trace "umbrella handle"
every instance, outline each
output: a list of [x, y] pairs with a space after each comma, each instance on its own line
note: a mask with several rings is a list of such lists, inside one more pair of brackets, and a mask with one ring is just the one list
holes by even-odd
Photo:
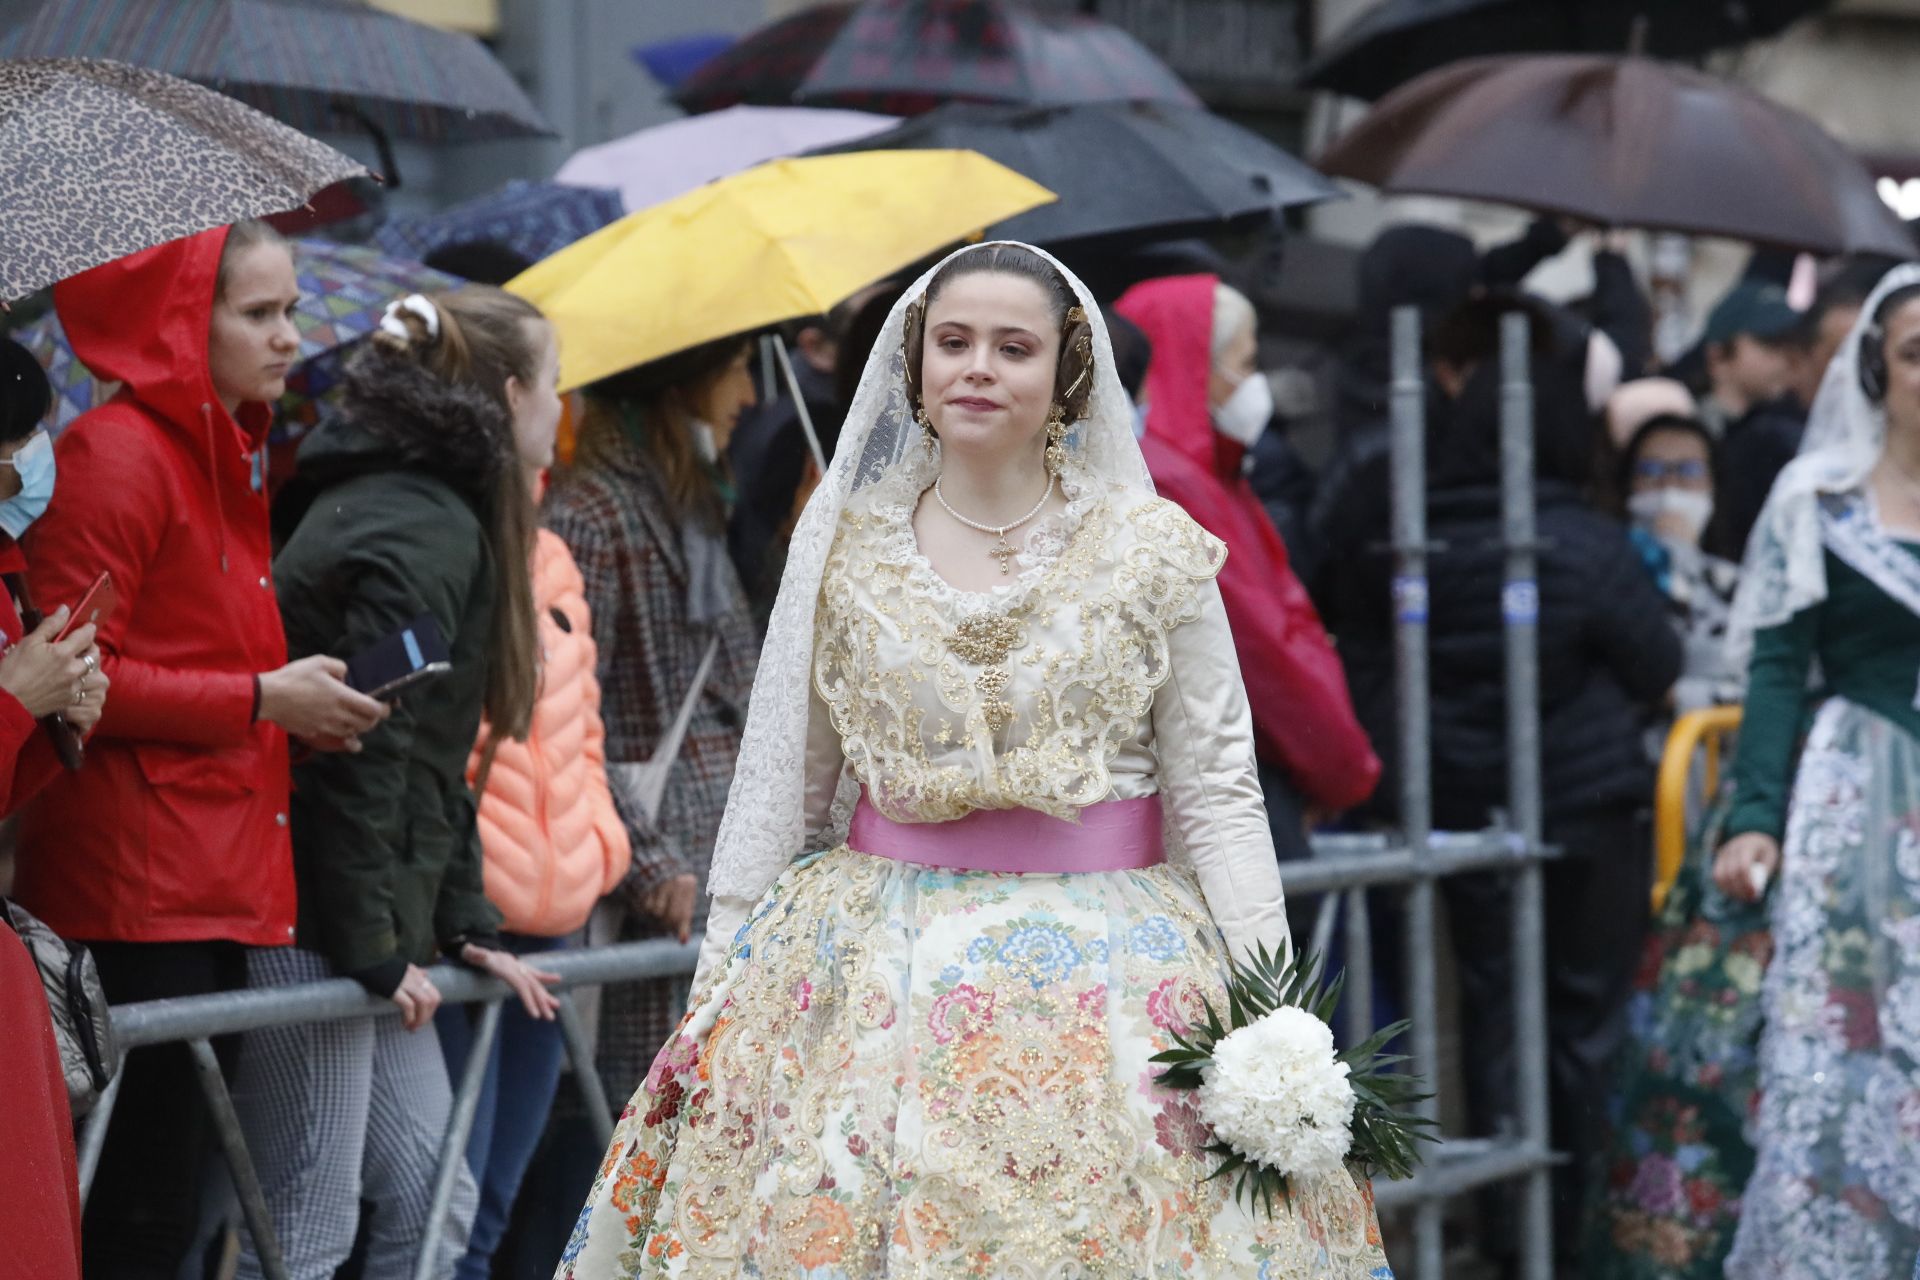
[[828, 472], [828, 463], [801, 390], [784, 341], [776, 335], [772, 340], [771, 345], [776, 359], [795, 404], [796, 411], [814, 459], [823, 478]]
[[402, 178], [388, 133], [378, 123], [356, 105], [348, 101], [335, 99], [331, 105], [335, 112], [363, 128], [370, 136], [376, 148], [381, 169], [377, 179], [390, 190], [399, 190], [402, 185]]

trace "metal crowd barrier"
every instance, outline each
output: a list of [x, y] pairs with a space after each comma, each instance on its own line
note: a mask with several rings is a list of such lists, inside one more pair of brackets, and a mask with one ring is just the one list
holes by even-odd
[[[350, 978], [297, 986], [239, 991], [118, 1006], [113, 1009], [114, 1030], [121, 1051], [160, 1043], [185, 1042], [196, 1063], [198, 1078], [264, 1274], [271, 1280], [286, 1280], [287, 1271], [232, 1101], [211, 1045], [211, 1038], [277, 1026], [400, 1015], [393, 1002], [372, 996]], [[692, 974], [700, 939], [684, 944], [661, 940], [540, 954], [539, 966], [561, 975], [559, 1021], [577, 1085], [603, 1145], [611, 1140], [614, 1116], [594, 1065], [589, 1039], [570, 992], [581, 987]], [[432, 1280], [446, 1216], [475, 1117], [485, 1069], [497, 1032], [502, 1001], [512, 997], [504, 982], [444, 963], [429, 972], [447, 1004], [478, 1003], [484, 1006], [462, 1078], [457, 1083], [448, 1130], [442, 1143], [429, 1216], [415, 1273], [417, 1280]], [[79, 1157], [82, 1196], [90, 1190], [123, 1074], [119, 1071], [81, 1129]]]
[[[1345, 909], [1346, 1036], [1355, 1043], [1371, 1033], [1372, 946], [1365, 899], [1369, 889], [1402, 889], [1406, 905], [1406, 982], [1414, 1067], [1437, 1090], [1440, 1075], [1437, 976], [1436, 884], [1442, 877], [1495, 870], [1514, 876], [1513, 917], [1518, 1133], [1509, 1137], [1441, 1140], [1414, 1178], [1377, 1188], [1377, 1203], [1413, 1209], [1415, 1280], [1440, 1280], [1444, 1273], [1441, 1211], [1446, 1201], [1494, 1183], [1518, 1179], [1524, 1187], [1520, 1242], [1523, 1280], [1552, 1280], [1549, 1172], [1556, 1160], [1549, 1143], [1541, 861], [1553, 854], [1542, 843], [1531, 400], [1526, 320], [1514, 314], [1503, 319], [1502, 469], [1510, 811], [1504, 828], [1468, 834], [1433, 831], [1429, 728], [1426, 714], [1401, 715], [1401, 831], [1395, 834], [1318, 836], [1309, 861], [1287, 863], [1282, 874], [1290, 898], [1324, 895], [1314, 926], [1314, 949], [1325, 955], [1338, 914]], [[286, 1276], [263, 1197], [209, 1038], [273, 1026], [399, 1013], [348, 979], [308, 985], [152, 1002], [115, 1008], [115, 1029], [123, 1049], [184, 1040], [194, 1056], [248, 1228], [269, 1280]], [[1417, 311], [1404, 307], [1393, 315], [1392, 450], [1394, 597], [1399, 704], [1429, 708], [1427, 632], [1428, 610], [1424, 404]], [[663, 940], [540, 955], [540, 964], [563, 976], [561, 1022], [576, 1080], [603, 1140], [611, 1140], [612, 1118], [570, 990], [580, 987], [692, 973], [698, 937], [684, 946]], [[484, 1004], [467, 1068], [457, 1082], [416, 1277], [429, 1280], [507, 988], [496, 980], [443, 964], [431, 972], [445, 1002]], [[84, 1126], [80, 1155], [83, 1193], [91, 1184], [117, 1094], [118, 1076]], [[1438, 1117], [1438, 1097], [1422, 1103], [1425, 1114]]]

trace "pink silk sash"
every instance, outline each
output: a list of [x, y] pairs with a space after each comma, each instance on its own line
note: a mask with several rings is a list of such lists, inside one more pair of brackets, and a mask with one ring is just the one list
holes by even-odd
[[1099, 802], [1082, 810], [1078, 825], [1031, 809], [977, 810], [959, 819], [937, 823], [899, 823], [885, 817], [869, 803], [864, 791], [851, 819], [848, 844], [854, 850], [888, 859], [948, 869], [1005, 873], [1064, 874], [1143, 869], [1165, 862], [1160, 796]]

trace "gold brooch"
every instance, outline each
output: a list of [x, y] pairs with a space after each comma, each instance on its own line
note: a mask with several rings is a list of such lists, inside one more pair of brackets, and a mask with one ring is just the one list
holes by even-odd
[[1004, 695], [1011, 682], [1011, 673], [1002, 665], [1023, 636], [1023, 626], [1012, 617], [1004, 614], [986, 613], [972, 616], [961, 622], [948, 642], [948, 649], [962, 661], [987, 668], [975, 679], [975, 688], [983, 697], [982, 710], [990, 731], [997, 733], [1008, 727], [1014, 719], [1014, 708]]
[[1022, 635], [1020, 624], [1006, 614], [986, 613], [969, 617], [960, 623], [948, 643], [951, 652], [965, 662], [984, 666], [1003, 662]]

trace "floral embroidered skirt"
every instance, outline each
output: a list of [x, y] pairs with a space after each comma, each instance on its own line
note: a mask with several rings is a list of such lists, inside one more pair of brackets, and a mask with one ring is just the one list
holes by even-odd
[[1759, 1103], [1751, 1131], [1758, 1156], [1725, 1272], [1729, 1280], [1856, 1280], [1913, 1273], [1920, 1250], [1920, 743], [1883, 718], [1836, 698], [1821, 707], [1801, 757], [1772, 912], [1774, 954], [1764, 981]]
[[1738, 903], [1717, 891], [1710, 871], [1731, 799], [1730, 789], [1708, 816], [1660, 913], [1629, 1008], [1629, 1030], [1611, 1110], [1612, 1135], [1604, 1183], [1597, 1194], [1583, 1266], [1586, 1280], [1721, 1280], [1755, 1155], [1743, 1131], [1757, 1091], [1762, 977], [1772, 948], [1764, 904]]
[[1243, 1208], [1202, 1150], [1209, 1136], [1187, 1094], [1156, 1088], [1150, 1057], [1223, 991], [1224, 945], [1190, 877], [1170, 868], [1067, 875], [1013, 875], [920, 868], [841, 848], [797, 862], [767, 894], [632, 1099], [559, 1269], [560, 1280], [669, 1276], [866, 1280], [871, 1277], [1118, 1277], [1390, 1280], [1368, 1186], [1344, 1175], [1296, 1185], [1290, 1206]]

